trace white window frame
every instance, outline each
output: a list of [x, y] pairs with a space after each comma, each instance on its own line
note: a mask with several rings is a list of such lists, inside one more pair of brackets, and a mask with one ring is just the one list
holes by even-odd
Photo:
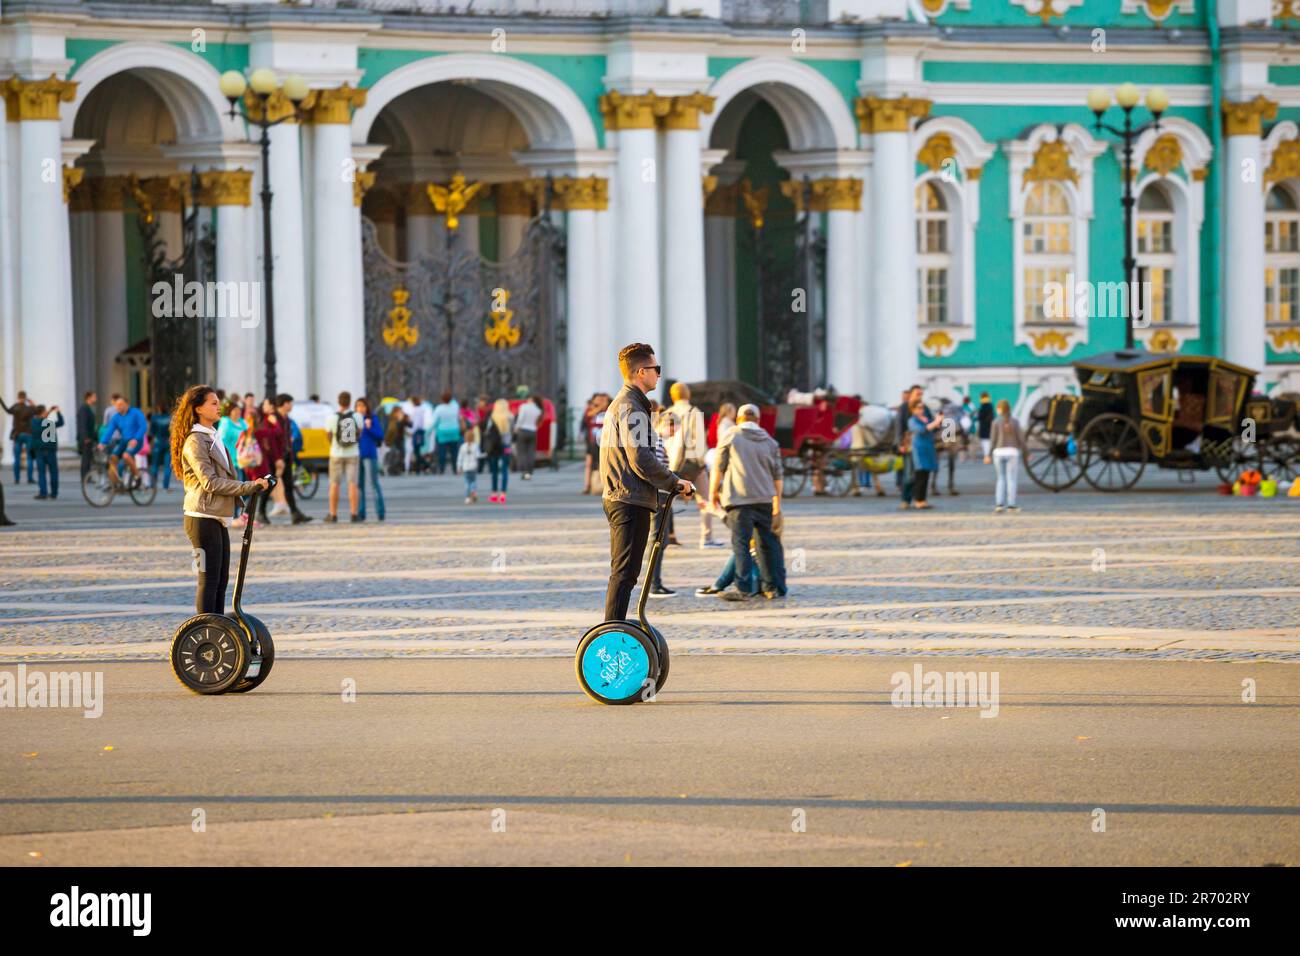
[[[1008, 157], [1009, 179], [1009, 217], [1013, 222], [1013, 300], [1014, 344], [1028, 346], [1035, 355], [1065, 356], [1088, 341], [1090, 315], [1082, 315], [1076, 308], [1070, 321], [1028, 327], [1023, 320], [1025, 269], [1023, 248], [1024, 203], [1028, 190], [1024, 177], [1043, 143], [1060, 141], [1065, 145], [1077, 182], [1066, 179], [1056, 181], [1066, 191], [1074, 223], [1072, 239], [1074, 283], [1090, 280], [1088, 257], [1090, 221], [1093, 217], [1093, 169], [1095, 160], [1107, 147], [1105, 142], [1094, 138], [1079, 124], [1068, 124], [1060, 128], [1052, 124], [1040, 124], [1029, 131], [1026, 137], [1004, 143], [1002, 148]], [[1066, 289], [1072, 300], [1074, 290]]]
[[941, 190], [948, 205], [949, 223], [949, 322], [943, 325], [920, 323], [918, 337], [921, 353], [927, 357], [947, 357], [962, 342], [974, 340], [976, 333], [975, 281], [976, 259], [975, 234], [980, 212], [980, 179], [983, 169], [996, 150], [996, 145], [985, 141], [971, 124], [960, 118], [949, 116], [934, 116], [919, 123], [912, 138], [914, 153], [919, 153], [933, 136], [946, 133], [952, 143], [955, 153], [955, 169], [928, 170], [915, 178], [914, 190], [924, 182], [933, 182]]
[[[1300, 232], [1300, 180], [1285, 180], [1271, 184], [1265, 195], [1265, 224], [1266, 236], [1270, 223], [1275, 223], [1283, 219], [1290, 219]], [[1275, 277], [1274, 287], [1276, 292], [1276, 272], [1281, 269], [1300, 269], [1300, 251], [1270, 252], [1265, 243], [1265, 269], [1274, 269]], [[1268, 211], [1267, 206], [1267, 197], [1274, 189], [1286, 189], [1296, 207], [1293, 211], [1282, 212]], [[1297, 309], [1290, 322], [1269, 321], [1265, 312], [1266, 327], [1271, 330], [1282, 330], [1300, 328], [1300, 309]], [[1275, 293], [1273, 302], [1277, 303], [1279, 299]], [[1265, 300], [1268, 291], [1266, 282]], [[1267, 281], [1267, 272], [1263, 278]]]
[[[1201, 274], [1200, 238], [1204, 217], [1206, 170], [1212, 154], [1212, 145], [1207, 135], [1190, 121], [1176, 117], [1162, 119], [1159, 129], [1146, 129], [1134, 143], [1133, 162], [1138, 178], [1134, 185], [1135, 203], [1149, 183], [1159, 180], [1174, 209], [1174, 244], [1176, 255], [1173, 296], [1174, 321], [1157, 324], [1153, 322], [1134, 329], [1135, 341], [1149, 346], [1154, 336], [1160, 335], [1162, 348], [1169, 348], [1171, 336], [1174, 350], [1180, 349], [1183, 343], [1200, 337]], [[1144, 166], [1147, 153], [1158, 139], [1165, 135], [1172, 135], [1178, 140], [1182, 155], [1181, 176], [1176, 168], [1163, 177]], [[1122, 163], [1122, 143], [1114, 146], [1116, 158]], [[1138, 217], [1135, 209], [1133, 248], [1137, 249], [1136, 221]]]
[[[945, 205], [941, 213], [928, 213], [923, 210], [917, 212], [915, 222], [916, 259], [918, 294], [918, 324], [921, 330], [946, 329], [960, 321], [960, 297], [956, 281], [956, 265], [959, 260], [957, 247], [961, 241], [957, 238], [957, 227], [960, 221], [960, 212], [955, 201], [955, 191], [950, 192], [939, 177], [927, 175], [918, 179], [914, 186], [914, 203], [916, 192], [929, 188], [936, 191]], [[923, 270], [945, 272], [946, 301], [945, 306], [946, 322], [932, 323], [928, 321], [929, 309], [926, 299], [926, 286], [922, 274]], [[931, 221], [943, 221], [945, 228], [945, 250], [938, 252], [921, 249], [922, 224]]]

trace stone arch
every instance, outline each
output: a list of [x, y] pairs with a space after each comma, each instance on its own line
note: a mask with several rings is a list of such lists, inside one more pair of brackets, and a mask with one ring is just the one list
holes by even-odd
[[229, 105], [219, 91], [219, 72], [202, 57], [173, 45], [161, 43], [132, 41], [114, 45], [89, 58], [68, 78], [78, 84], [72, 107], [62, 112], [62, 137], [72, 139], [78, 111], [97, 86], [114, 75], [129, 71], [143, 80], [157, 93], [172, 114], [179, 140], [185, 142], [238, 141], [244, 138], [241, 124], [225, 115]]
[[705, 142], [710, 142], [715, 126], [729, 102], [745, 94], [757, 94], [767, 100], [777, 112], [788, 134], [792, 152], [819, 149], [856, 150], [858, 146], [857, 126], [848, 105], [839, 91], [826, 77], [808, 65], [784, 57], [758, 57], [734, 67], [716, 80], [707, 92], [716, 98], [713, 113], [701, 116], [701, 136]]
[[590, 114], [575, 92], [559, 78], [536, 66], [503, 55], [451, 54], [425, 58], [399, 68], [386, 75], [367, 90], [367, 103], [355, 112], [352, 125], [353, 142], [366, 142], [373, 124], [385, 107], [402, 94], [420, 87], [453, 80], [477, 80], [476, 88], [506, 105], [524, 126], [532, 150], [592, 150], [598, 148], [595, 126]]

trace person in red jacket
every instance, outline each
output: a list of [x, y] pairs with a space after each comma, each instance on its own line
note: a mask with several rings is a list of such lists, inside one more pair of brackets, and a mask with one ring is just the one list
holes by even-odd
[[[262, 451], [262, 462], [258, 465], [244, 469], [250, 481], [273, 475], [282, 477], [284, 462], [289, 452], [283, 425], [273, 403], [268, 400], [264, 402], [259, 410], [254, 414], [252, 433]], [[271, 524], [267, 511], [267, 502], [271, 495], [261, 495], [258, 518], [265, 524]]]

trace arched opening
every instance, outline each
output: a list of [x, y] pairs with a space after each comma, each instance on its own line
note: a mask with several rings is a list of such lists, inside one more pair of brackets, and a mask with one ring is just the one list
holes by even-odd
[[386, 148], [368, 170], [375, 176], [362, 201], [362, 248], [366, 311], [366, 382], [371, 391], [399, 398], [436, 396], [449, 389], [464, 403], [480, 396], [513, 397], [519, 386], [558, 401], [565, 379], [556, 330], [563, 319], [564, 285], [558, 270], [563, 217], [553, 209], [546, 176], [527, 164], [537, 153], [537, 135], [558, 141], [564, 124], [503, 84], [472, 76], [411, 87], [393, 96], [368, 122], [368, 143]]

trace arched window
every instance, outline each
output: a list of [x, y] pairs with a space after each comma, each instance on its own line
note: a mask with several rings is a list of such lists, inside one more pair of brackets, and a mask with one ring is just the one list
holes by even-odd
[[1136, 253], [1139, 281], [1150, 285], [1140, 287], [1143, 295], [1142, 308], [1151, 310], [1146, 317], [1152, 325], [1174, 321], [1174, 274], [1177, 258], [1175, 235], [1175, 212], [1169, 196], [1162, 186], [1153, 183], [1143, 190], [1138, 202], [1138, 216], [1136, 226]]
[[951, 218], [947, 203], [940, 189], [931, 181], [924, 181], [915, 188], [918, 309], [917, 321], [923, 325], [949, 324], [950, 320], [950, 278], [952, 266]]
[[1074, 250], [1074, 221], [1067, 193], [1058, 183], [1050, 180], [1036, 182], [1028, 187], [1024, 200], [1021, 237], [1023, 262], [1023, 321], [1026, 325], [1050, 322], [1072, 322], [1073, 318], [1067, 309], [1064, 314], [1045, 314], [1044, 307], [1050, 284], [1056, 284], [1064, 292], [1052, 298], [1056, 302], [1072, 303], [1075, 289], [1068, 287], [1069, 275], [1075, 265]]
[[1265, 217], [1265, 316], [1267, 324], [1286, 324], [1300, 322], [1300, 212], [1295, 195], [1289, 187], [1280, 184], [1273, 187], [1266, 196]]

